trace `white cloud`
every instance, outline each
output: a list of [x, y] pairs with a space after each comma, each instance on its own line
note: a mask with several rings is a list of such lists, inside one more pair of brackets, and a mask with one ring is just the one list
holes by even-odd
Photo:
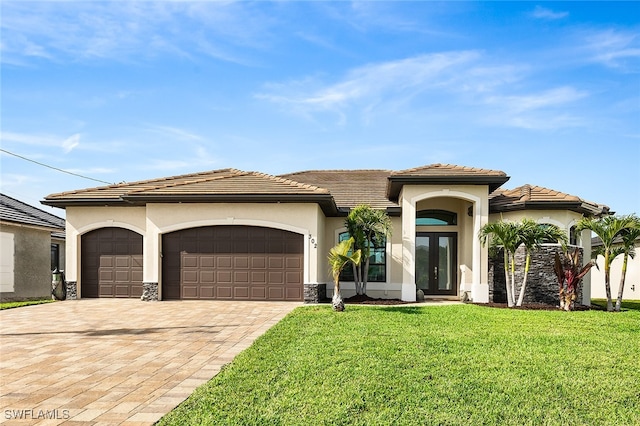
[[553, 20], [561, 19], [569, 16], [569, 12], [557, 12], [537, 5], [533, 12], [531, 12], [531, 16], [538, 19]]
[[609, 29], [608, 30], [592, 32], [584, 36], [586, 42], [585, 46], [587, 50], [591, 52], [591, 57], [593, 61], [601, 63], [606, 66], [613, 68], [638, 68], [638, 60], [640, 60], [640, 33], [636, 31], [629, 31]]
[[579, 91], [572, 87], [566, 86], [548, 90], [539, 93], [524, 95], [517, 95], [488, 97], [485, 101], [489, 104], [500, 105], [513, 113], [518, 113], [533, 110], [564, 105], [588, 96], [587, 92]]
[[62, 147], [65, 153], [69, 153], [70, 152], [75, 148], [79, 146], [80, 142], [80, 134], [74, 134], [62, 142]]
[[363, 111], [370, 111], [380, 104], [381, 98], [390, 103], [394, 99], [403, 103], [427, 89], [436, 89], [452, 85], [452, 76], [481, 57], [478, 51], [460, 51], [421, 55], [404, 59], [366, 65], [349, 71], [342, 80], [324, 86], [312, 78], [285, 84], [270, 84], [265, 87], [267, 91], [255, 95], [256, 98], [287, 106], [295, 112], [311, 113], [315, 111], [331, 111], [338, 114], [344, 120], [345, 109], [354, 105], [359, 105]]
[[201, 136], [186, 130], [180, 128], [168, 126], [156, 125], [148, 125], [148, 130], [162, 135], [169, 138], [187, 141], [201, 141], [205, 139]]

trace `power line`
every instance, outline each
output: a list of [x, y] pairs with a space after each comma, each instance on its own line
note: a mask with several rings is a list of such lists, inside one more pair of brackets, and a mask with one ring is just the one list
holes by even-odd
[[103, 183], [109, 185], [113, 183], [109, 182], [89, 177], [85, 176], [52, 166], [36, 161], [14, 153], [1, 148], [0, 147], [0, 151], [9, 155], [11, 155], [29, 162], [48, 168], [64, 173], [93, 181]]

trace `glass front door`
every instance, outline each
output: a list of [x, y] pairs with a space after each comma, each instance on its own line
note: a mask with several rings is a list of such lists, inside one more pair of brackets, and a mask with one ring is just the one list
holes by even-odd
[[416, 236], [416, 282], [417, 288], [422, 290], [427, 295], [457, 295], [457, 234], [449, 232], [445, 233], [429, 232], [419, 232]]

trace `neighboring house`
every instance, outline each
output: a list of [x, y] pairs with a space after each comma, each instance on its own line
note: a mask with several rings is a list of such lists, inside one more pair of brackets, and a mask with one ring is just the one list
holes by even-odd
[[6, 195], [0, 193], [0, 301], [14, 301], [47, 298], [51, 297], [52, 270], [56, 268], [63, 269], [64, 263], [65, 241], [65, 220], [61, 218], [27, 204]]
[[[623, 299], [630, 300], [640, 300], [640, 238], [635, 240], [635, 255], [634, 259], [628, 258], [627, 269], [623, 294]], [[592, 268], [590, 273], [591, 277], [591, 298], [606, 298], [604, 271], [604, 256], [598, 256], [596, 260], [599, 269]], [[610, 280], [611, 294], [614, 300], [617, 298], [622, 271], [623, 255], [618, 255], [611, 264]], [[592, 247], [602, 246], [602, 241], [597, 236], [592, 239]]]
[[[70, 294], [77, 290], [77, 297], [141, 297], [145, 300], [200, 299], [316, 301], [334, 288], [326, 259], [329, 249], [347, 236], [344, 221], [350, 209], [362, 203], [386, 211], [392, 219], [393, 232], [389, 240], [373, 250], [368, 291], [369, 296], [414, 301], [419, 287], [430, 297], [455, 298], [465, 295], [477, 302], [489, 302], [488, 267], [488, 248], [481, 245], [477, 236], [481, 227], [490, 221], [531, 217], [540, 222], [556, 224], [570, 233], [573, 225], [582, 217], [606, 213], [608, 208], [559, 192], [528, 185], [508, 191], [499, 189], [509, 178], [504, 172], [451, 165], [434, 164], [402, 171], [378, 170], [330, 170], [306, 171], [278, 176], [228, 169], [79, 190], [49, 195], [42, 203], [66, 209], [67, 255], [66, 275]], [[355, 293], [353, 283], [345, 282], [342, 287], [346, 297]], [[585, 238], [585, 250], [590, 251], [590, 239]]]

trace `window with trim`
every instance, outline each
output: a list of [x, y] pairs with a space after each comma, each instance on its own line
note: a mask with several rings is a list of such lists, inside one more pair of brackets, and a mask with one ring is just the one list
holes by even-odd
[[571, 245], [578, 245], [580, 241], [579, 231], [578, 233], [575, 226], [572, 226], [570, 229], [570, 241], [569, 241]]
[[[381, 241], [375, 241], [373, 245], [370, 248], [370, 252], [368, 276], [368, 282], [386, 282], [386, 238]], [[354, 281], [353, 266], [347, 266], [342, 271], [340, 275], [340, 281]], [[347, 240], [351, 237], [348, 232], [341, 232], [338, 237], [339, 242]]]
[[457, 225], [457, 213], [444, 210], [431, 209], [427, 210], [421, 210], [417, 212], [416, 217], [416, 226], [446, 226]]

